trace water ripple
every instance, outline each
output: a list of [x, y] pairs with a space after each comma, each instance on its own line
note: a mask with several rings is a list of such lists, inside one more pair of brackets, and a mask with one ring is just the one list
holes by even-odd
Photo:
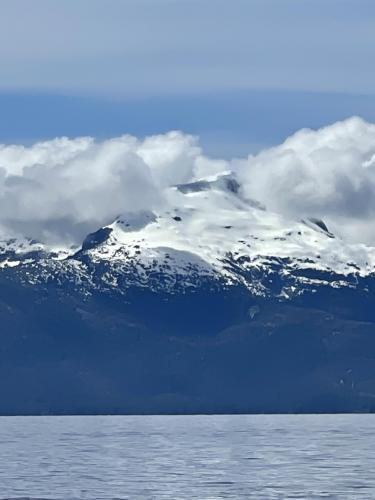
[[311, 499], [375, 499], [375, 455], [371, 439], [375, 429], [375, 415], [280, 416], [238, 416], [206, 416], [72, 417], [0, 417], [0, 500], [60, 500], [195, 499], [247, 498], [254, 499], [306, 498]]

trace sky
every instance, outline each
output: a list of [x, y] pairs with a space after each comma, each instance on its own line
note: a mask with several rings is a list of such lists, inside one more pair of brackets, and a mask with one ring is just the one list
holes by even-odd
[[318, 127], [355, 115], [375, 121], [375, 70], [372, 63], [375, 58], [375, 2], [371, 0], [66, 0], [2, 0], [0, 4], [0, 107], [2, 111], [0, 142], [29, 142], [61, 136], [91, 135], [102, 138], [128, 133], [142, 136], [177, 129], [200, 136], [202, 145], [209, 154], [228, 157], [243, 155], [280, 142], [301, 127]]
[[189, 181], [228, 169], [234, 170], [243, 183], [244, 195], [258, 199], [270, 209], [295, 217], [322, 217], [345, 238], [375, 245], [375, 155], [375, 0], [32, 0], [0, 0], [0, 229], [39, 238], [77, 243], [88, 232], [110, 221], [123, 210], [151, 208], [164, 202], [164, 190], [175, 183]]

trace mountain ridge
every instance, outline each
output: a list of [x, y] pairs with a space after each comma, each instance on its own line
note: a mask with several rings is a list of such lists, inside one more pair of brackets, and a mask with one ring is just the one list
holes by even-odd
[[[185, 275], [187, 284], [192, 275], [212, 278], [228, 285], [242, 282], [252, 293], [267, 293], [260, 288], [254, 289], [254, 276], [258, 270], [264, 271], [278, 264], [285, 276], [305, 272], [306, 276], [295, 277], [295, 282], [303, 288], [303, 283], [314, 285], [314, 281], [308, 277], [309, 272], [315, 271], [322, 276], [332, 275], [338, 278], [330, 280], [316, 278], [315, 283], [337, 287], [351, 286], [356, 277], [371, 276], [375, 271], [375, 249], [363, 244], [349, 244], [333, 235], [323, 220], [310, 217], [297, 221], [267, 211], [265, 207], [253, 200], [248, 200], [241, 195], [241, 187], [233, 174], [225, 174], [216, 178], [177, 186], [168, 190], [168, 205], [157, 211], [147, 211], [129, 212], [120, 216], [112, 223], [99, 229], [85, 238], [80, 247], [55, 250], [35, 241], [28, 239], [18, 242], [14, 238], [0, 244], [0, 268], [33, 265], [43, 262], [44, 269], [50, 262], [53, 269], [56, 261], [65, 262], [68, 269], [74, 260], [81, 265], [98, 262], [106, 262], [125, 271], [127, 266], [133, 275], [139, 278], [138, 284], [150, 286], [146, 279], [157, 272], [172, 281], [174, 275]], [[287, 290], [280, 290], [281, 296], [288, 296]], [[251, 279], [246, 280], [245, 273], [250, 273]]]
[[79, 247], [57, 249], [29, 239], [9, 239], [0, 244], [0, 414], [146, 413], [333, 412], [375, 410], [375, 313], [372, 306], [375, 295], [375, 250], [369, 246], [348, 243], [331, 233], [323, 220], [305, 217], [298, 221], [270, 212], [256, 201], [243, 198], [240, 184], [233, 175], [227, 173], [222, 176], [168, 188], [168, 203], [158, 209], [124, 213], [109, 224], [88, 235]]

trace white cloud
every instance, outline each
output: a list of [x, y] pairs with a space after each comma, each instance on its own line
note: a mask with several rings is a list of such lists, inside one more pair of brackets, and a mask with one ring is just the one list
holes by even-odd
[[13, 231], [44, 240], [57, 240], [78, 241], [89, 231], [109, 222], [124, 211], [156, 207], [163, 203], [163, 189], [174, 184], [187, 182], [193, 178], [202, 160], [209, 170], [210, 159], [202, 159], [196, 138], [177, 132], [154, 136], [140, 140], [129, 135], [98, 142], [91, 138], [66, 139], [62, 138], [38, 143], [32, 146], [6, 145], [0, 146], [0, 222], [6, 231]]
[[286, 214], [293, 218], [320, 217], [338, 234], [353, 241], [375, 242], [375, 125], [367, 123], [359, 118], [351, 118], [316, 131], [301, 130], [280, 145], [244, 159], [229, 161], [205, 157], [196, 138], [177, 131], [141, 139], [128, 135], [98, 142], [92, 138], [60, 139], [38, 143], [29, 147], [14, 145], [0, 146], [0, 223], [6, 232], [12, 231], [43, 240], [78, 242], [90, 231], [110, 222], [124, 211], [155, 208], [165, 203], [164, 189], [170, 186], [208, 176], [231, 169], [235, 171], [242, 185], [243, 194], [261, 202], [270, 210]]
[[340, 234], [347, 237], [375, 243], [375, 229], [372, 224], [375, 213], [375, 125], [367, 123], [359, 118], [354, 117], [316, 131], [310, 130], [301, 130], [285, 141], [282, 145], [269, 149], [236, 164], [237, 169], [247, 194], [265, 203], [269, 209], [288, 214], [294, 217], [316, 216], [324, 218]]
[[137, 152], [142, 159], [148, 164], [155, 178], [159, 185], [165, 187], [180, 183], [187, 182], [193, 178], [195, 174], [194, 169], [196, 160], [200, 155], [201, 150], [197, 145], [197, 139], [189, 135], [185, 135], [178, 132], [170, 132], [164, 135], [157, 135], [146, 138], [137, 148]]

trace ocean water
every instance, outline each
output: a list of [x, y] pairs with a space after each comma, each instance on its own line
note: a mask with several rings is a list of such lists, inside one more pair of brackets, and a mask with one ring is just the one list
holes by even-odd
[[40, 417], [0, 417], [0, 498], [85, 499], [250, 499], [334, 498], [341, 499], [375, 499], [375, 415], [277, 416], [224, 416]]

